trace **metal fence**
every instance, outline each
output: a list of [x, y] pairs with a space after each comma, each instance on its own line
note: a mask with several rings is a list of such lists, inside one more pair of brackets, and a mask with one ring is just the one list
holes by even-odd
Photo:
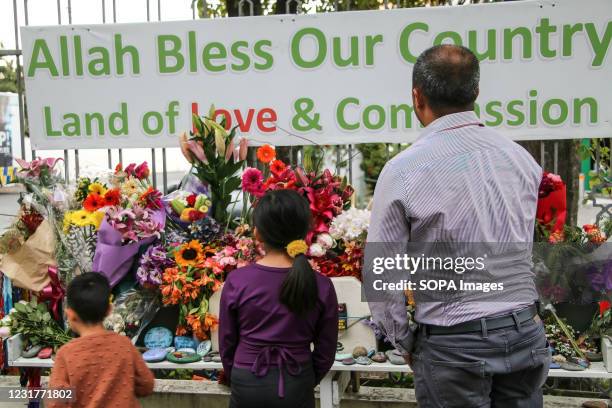
[[[15, 49], [0, 50], [0, 56], [10, 56], [15, 58], [18, 81], [19, 119], [20, 123], [21, 156], [25, 159], [36, 157], [36, 151], [26, 152], [26, 124], [25, 99], [22, 74], [22, 52], [20, 48], [19, 27], [19, 22], [23, 19], [25, 26], [29, 25], [28, 0], [23, 0], [22, 15], [19, 15], [18, 0], [13, 0], [13, 17]], [[353, 145], [335, 146], [331, 156], [337, 167], [338, 172], [344, 173], [352, 184], [355, 172], [353, 159], [356, 155], [357, 151]], [[167, 148], [150, 148], [150, 154], [153, 182], [156, 187], [160, 184], [158, 179], [159, 167], [158, 158], [161, 153], [161, 183], [160, 187], [165, 193], [168, 189]], [[544, 168], [555, 173], [559, 172], [559, 141], [554, 141], [550, 152], [550, 143], [540, 141], [540, 157], [535, 157]], [[143, 8], [142, 21], [163, 21], [161, 0], [130, 0], [132, 4], [141, 3]], [[91, 7], [101, 7], [101, 23], [116, 23], [118, 15], [117, 0], [91, 0]], [[69, 181], [72, 167], [73, 173], [78, 179], [80, 171], [79, 149], [68, 149], [63, 152], [65, 167], [65, 178]], [[57, 25], [79, 23], [72, 18], [72, 0], [56, 0], [57, 18]], [[108, 167], [112, 169], [115, 164], [123, 162], [123, 149], [108, 149], [106, 158]], [[238, 5], [239, 15], [253, 15], [255, 9], [253, 0], [239, 0]], [[191, 0], [191, 3], [175, 0], [173, 6], [180, 3], [191, 7], [191, 15], [193, 19], [199, 18], [197, 8], [197, 0]], [[300, 0], [288, 0], [285, 4], [285, 11], [302, 9]], [[346, 10], [340, 10], [337, 0], [335, 1], [336, 11], [351, 10], [351, 1], [347, 2]], [[298, 152], [294, 152], [292, 147], [290, 157], [299, 159], [304, 156]], [[390, 7], [388, 0], [383, 0], [382, 6], [386, 9]], [[387, 149], [388, 153], [395, 149], [394, 145], [388, 144]], [[203, 0], [203, 9], [206, 17], [207, 3]], [[456, 3], [465, 4], [465, 0]], [[110, 15], [107, 14], [110, 7]], [[400, 0], [399, 6], [403, 5]]]

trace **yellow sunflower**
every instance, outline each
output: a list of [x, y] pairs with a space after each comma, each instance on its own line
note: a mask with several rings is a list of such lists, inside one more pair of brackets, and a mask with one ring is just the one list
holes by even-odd
[[102, 196], [106, 193], [107, 189], [104, 185], [98, 182], [94, 182], [89, 185], [88, 189], [90, 193], [95, 193], [101, 196]]
[[189, 242], [184, 244], [179, 247], [175, 254], [175, 259], [176, 263], [180, 266], [184, 266], [188, 267], [197, 265], [202, 259], [204, 255], [202, 246], [197, 240], [193, 240]]

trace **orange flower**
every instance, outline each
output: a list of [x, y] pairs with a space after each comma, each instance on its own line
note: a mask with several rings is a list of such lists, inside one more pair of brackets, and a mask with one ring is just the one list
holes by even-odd
[[218, 319], [213, 315], [208, 313], [205, 315], [204, 322], [204, 326], [205, 326], [207, 330], [214, 328], [218, 325]]
[[86, 210], [90, 212], [94, 212], [101, 208], [105, 206], [105, 204], [104, 200], [99, 194], [95, 193], [90, 193], [84, 201], [83, 206]]
[[183, 336], [187, 334], [187, 330], [185, 326], [184, 325], [180, 325], [178, 326], [177, 326], [175, 334], [178, 336]]
[[265, 164], [267, 164], [271, 162], [275, 159], [275, 149], [271, 146], [267, 144], [262, 146], [257, 149], [257, 157], [259, 161]]

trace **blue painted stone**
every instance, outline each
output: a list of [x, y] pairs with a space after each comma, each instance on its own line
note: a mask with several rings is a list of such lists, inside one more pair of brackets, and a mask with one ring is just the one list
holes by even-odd
[[192, 348], [188, 347], [184, 347], [186, 348], [180, 348], [176, 350], [176, 352], [186, 354], [196, 354], [196, 350]]
[[144, 353], [143, 352], [143, 357], [144, 361], [153, 363], [154, 362], [160, 362], [165, 360], [166, 359], [166, 355], [167, 353], [165, 348], [155, 348], [149, 350]]
[[376, 352], [376, 350], [374, 349], [372, 349], [368, 351], [367, 356], [367, 357], [371, 359], [374, 355]]
[[178, 349], [187, 348], [195, 349], [197, 348], [197, 344], [195, 340], [191, 337], [183, 336], [178, 336], [174, 338], [174, 346], [178, 351]]
[[553, 362], [552, 363], [551, 361], [549, 368], [552, 369], [558, 369], [562, 367], [557, 363]]
[[350, 358], [352, 358], [352, 354], [350, 353], [336, 353], [335, 358], [336, 361], [341, 361]]
[[146, 334], [144, 340], [145, 346], [149, 349], [162, 348], [166, 348], [172, 345], [173, 334], [170, 330], [164, 327], [154, 327], [149, 330]]
[[210, 340], [205, 340], [198, 345], [197, 350], [197, 354], [201, 356], [203, 356], [207, 355], [210, 351], [212, 347], [212, 344]]

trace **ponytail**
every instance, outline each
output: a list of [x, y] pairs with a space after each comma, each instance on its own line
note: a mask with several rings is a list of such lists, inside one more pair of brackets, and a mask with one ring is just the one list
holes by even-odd
[[301, 316], [314, 309], [318, 300], [318, 291], [315, 273], [310, 264], [307, 257], [303, 254], [299, 254], [294, 258], [294, 262], [292, 268], [283, 281], [280, 292], [280, 302], [286, 306], [292, 312]]
[[308, 245], [304, 240], [311, 226], [312, 218], [308, 200], [296, 191], [290, 190], [273, 190], [266, 193], [258, 202], [253, 214], [253, 223], [264, 243], [269, 248], [286, 252], [293, 260], [292, 268], [287, 274], [280, 288], [279, 301], [295, 314], [302, 316], [315, 308], [318, 298], [317, 278], [306, 256]]

